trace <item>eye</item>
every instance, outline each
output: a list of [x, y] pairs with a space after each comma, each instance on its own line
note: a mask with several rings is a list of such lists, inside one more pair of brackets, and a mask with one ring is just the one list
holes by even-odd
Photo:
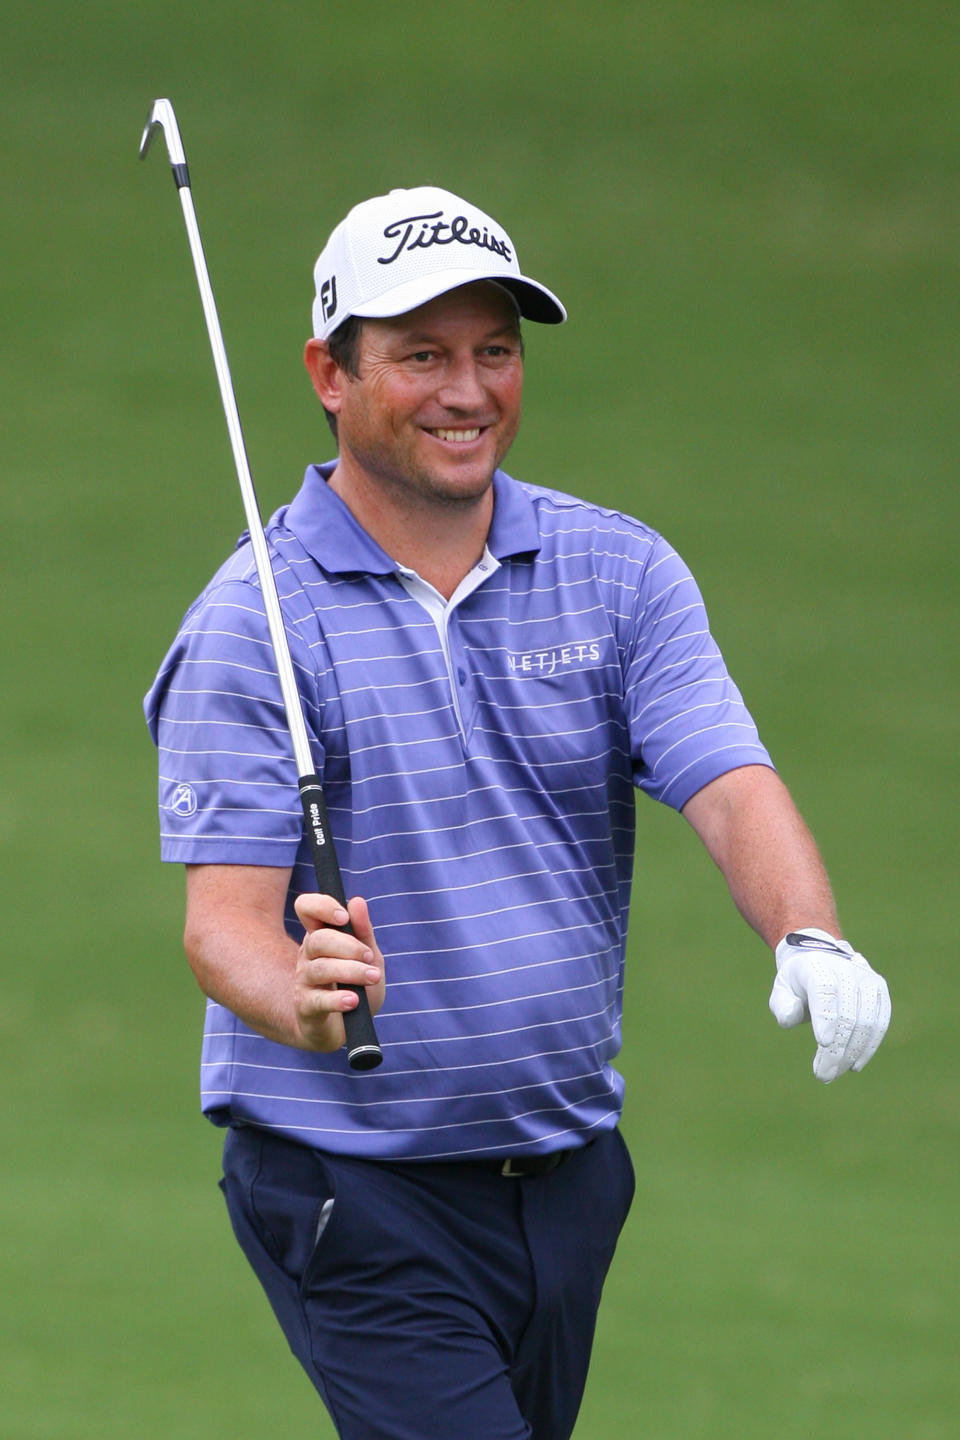
[[420, 365], [428, 363], [434, 358], [434, 352], [427, 350], [422, 350], [413, 353], [409, 358], [415, 363]]
[[482, 353], [486, 360], [499, 363], [510, 360], [517, 352], [516, 347], [498, 342], [484, 346]]

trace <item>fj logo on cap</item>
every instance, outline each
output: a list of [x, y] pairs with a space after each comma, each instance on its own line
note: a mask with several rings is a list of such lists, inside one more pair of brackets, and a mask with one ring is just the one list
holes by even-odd
[[337, 306], [337, 296], [336, 277], [332, 276], [322, 283], [320, 290], [320, 299], [324, 320], [328, 319], [335, 313]]

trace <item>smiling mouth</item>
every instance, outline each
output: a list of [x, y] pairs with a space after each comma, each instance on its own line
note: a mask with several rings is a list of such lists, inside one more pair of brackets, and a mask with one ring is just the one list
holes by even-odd
[[473, 427], [462, 429], [440, 428], [428, 428], [428, 433], [441, 440], [453, 443], [469, 443], [478, 439], [481, 433], [481, 427]]

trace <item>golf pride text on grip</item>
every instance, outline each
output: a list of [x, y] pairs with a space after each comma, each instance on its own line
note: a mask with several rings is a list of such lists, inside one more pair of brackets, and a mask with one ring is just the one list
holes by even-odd
[[[315, 774], [299, 778], [299, 789], [307, 834], [314, 864], [318, 893], [331, 895], [346, 907], [346, 894], [330, 830], [328, 813], [319, 778]], [[363, 1070], [375, 1068], [383, 1059], [374, 1027], [366, 990], [362, 987], [338, 985], [339, 989], [349, 989], [358, 995], [358, 1007], [342, 1014], [348, 1059], [352, 1069]], [[338, 928], [354, 936], [353, 926], [349, 922]]]

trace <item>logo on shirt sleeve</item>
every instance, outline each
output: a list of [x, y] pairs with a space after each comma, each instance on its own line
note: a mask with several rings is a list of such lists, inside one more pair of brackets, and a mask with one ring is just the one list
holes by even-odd
[[193, 815], [198, 807], [197, 795], [192, 786], [186, 783], [181, 783], [175, 787], [171, 801], [170, 808], [179, 818], [187, 818]]

